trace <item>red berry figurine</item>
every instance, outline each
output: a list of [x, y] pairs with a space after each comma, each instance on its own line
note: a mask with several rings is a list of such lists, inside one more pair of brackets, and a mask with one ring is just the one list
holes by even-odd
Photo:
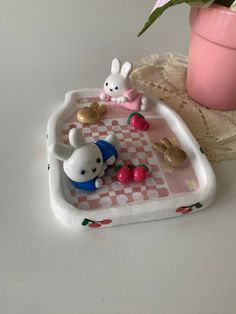
[[133, 180], [136, 182], [142, 182], [140, 183], [144, 182], [147, 176], [148, 171], [149, 173], [149, 168], [145, 165], [140, 165], [136, 166], [133, 170]]
[[133, 112], [133, 113], [129, 115], [127, 122], [127, 123], [131, 125], [135, 128], [139, 130], [144, 131], [148, 130], [149, 126], [149, 123], [146, 121], [144, 116], [137, 112]]
[[119, 182], [124, 184], [125, 183], [129, 183], [132, 179], [132, 171], [130, 167], [126, 166], [123, 166], [119, 165], [115, 167], [116, 175], [116, 177]]

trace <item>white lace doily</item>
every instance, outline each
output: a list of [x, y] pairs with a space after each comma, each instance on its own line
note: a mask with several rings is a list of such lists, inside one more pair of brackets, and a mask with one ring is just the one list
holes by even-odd
[[135, 87], [149, 94], [153, 97], [164, 101], [180, 115], [191, 130], [206, 154], [211, 161], [218, 161], [236, 158], [236, 111], [220, 111], [207, 109], [199, 105], [188, 96], [185, 86], [186, 79], [187, 59], [185, 56], [174, 53], [168, 53], [162, 56], [156, 55], [152, 55], [143, 59], [135, 64], [131, 77], [132, 82]]

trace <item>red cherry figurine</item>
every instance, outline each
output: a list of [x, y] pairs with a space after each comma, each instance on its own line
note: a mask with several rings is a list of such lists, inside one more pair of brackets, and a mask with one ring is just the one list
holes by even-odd
[[116, 177], [119, 182], [124, 184], [125, 183], [129, 183], [132, 179], [132, 171], [130, 167], [126, 166], [123, 166], [119, 165], [115, 167], [116, 175]]
[[146, 131], [149, 127], [149, 123], [146, 121], [144, 116], [137, 112], [133, 112], [133, 113], [129, 115], [127, 122], [127, 123], [131, 125], [135, 128], [142, 131]]
[[145, 165], [140, 165], [136, 166], [133, 170], [133, 179], [135, 182], [139, 182], [143, 183], [145, 180], [147, 176], [148, 171], [149, 173], [149, 168]]

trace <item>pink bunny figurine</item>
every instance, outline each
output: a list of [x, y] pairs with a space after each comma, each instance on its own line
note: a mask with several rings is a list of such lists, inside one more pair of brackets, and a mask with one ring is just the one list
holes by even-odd
[[130, 62], [125, 62], [121, 68], [121, 63], [119, 59], [116, 58], [112, 60], [111, 73], [106, 79], [104, 85], [104, 91], [100, 94], [100, 99], [104, 101], [110, 101], [113, 103], [118, 104], [128, 109], [135, 111], [143, 110], [147, 110], [148, 102], [148, 98], [142, 93], [133, 88], [132, 87], [129, 77], [133, 67]]

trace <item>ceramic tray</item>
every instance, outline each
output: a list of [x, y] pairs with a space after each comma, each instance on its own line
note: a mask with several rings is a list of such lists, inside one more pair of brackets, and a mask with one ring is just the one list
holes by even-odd
[[[99, 123], [92, 125], [83, 125], [77, 121], [76, 116], [78, 109], [95, 101], [100, 102], [98, 96], [102, 90], [96, 89], [86, 89], [67, 93], [63, 105], [49, 118], [47, 136], [47, 148], [57, 141], [67, 144], [69, 129], [76, 127], [81, 128], [88, 143], [103, 137], [114, 131], [121, 142], [121, 147], [117, 164], [148, 164], [151, 170], [144, 183], [134, 183], [123, 185], [114, 178], [113, 169], [109, 169], [104, 178], [104, 186], [93, 192], [77, 190], [71, 185], [62, 168], [62, 163], [56, 159], [48, 152], [49, 183], [51, 203], [54, 214], [63, 224], [80, 229], [87, 229], [117, 225], [185, 215], [198, 211], [210, 205], [214, 198], [216, 187], [215, 177], [209, 162], [191, 133], [179, 116], [166, 105], [160, 102], [154, 103], [151, 111], [144, 112], [143, 114], [150, 124], [149, 130], [144, 132], [138, 131], [126, 123], [130, 111], [118, 105], [107, 104], [107, 112]], [[152, 143], [158, 142], [162, 137], [166, 137], [183, 148], [188, 156], [188, 162], [184, 168], [174, 169], [164, 162], [162, 155], [152, 149]]]

